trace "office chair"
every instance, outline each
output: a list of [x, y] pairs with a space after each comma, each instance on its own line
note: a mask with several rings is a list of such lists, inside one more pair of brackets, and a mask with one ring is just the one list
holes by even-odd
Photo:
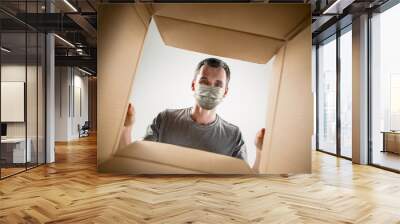
[[85, 122], [82, 127], [79, 127], [81, 125], [78, 125], [79, 132], [79, 138], [81, 137], [85, 137], [89, 136], [89, 132], [90, 126], [89, 121], [85, 121]]

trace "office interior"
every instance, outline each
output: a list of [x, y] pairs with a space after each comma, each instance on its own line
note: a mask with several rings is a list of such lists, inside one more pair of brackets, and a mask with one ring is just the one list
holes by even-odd
[[[399, 172], [400, 165], [399, 142], [399, 77], [399, 68], [395, 54], [399, 49], [399, 45], [396, 41], [400, 34], [394, 27], [396, 22], [400, 20], [400, 4], [390, 6], [383, 4], [376, 10], [369, 10], [366, 26], [365, 57], [367, 80], [361, 88], [365, 89], [366, 116], [364, 121], [366, 132], [365, 139], [369, 144], [366, 148], [365, 163], [374, 166]], [[354, 81], [354, 59], [355, 55], [352, 51], [355, 40], [353, 32], [353, 26], [349, 18], [343, 17], [341, 26], [335, 32], [320, 38], [314, 38], [314, 75], [316, 82], [316, 150], [351, 160], [354, 154], [353, 139], [352, 116], [360, 116], [352, 111], [354, 95], [352, 80]]]
[[[51, 33], [59, 27], [46, 27], [45, 23], [46, 19], [36, 17], [51, 12], [55, 14], [65, 9], [57, 7], [60, 3], [51, 1], [2, 1], [0, 5], [1, 22], [0, 26], [1, 50], [1, 77], [1, 116], [0, 175], [1, 179], [20, 173], [41, 165], [55, 162], [54, 144], [75, 140], [96, 132], [96, 96], [95, 55], [95, 51], [79, 32], [68, 32], [74, 39], [74, 45], [61, 33]], [[87, 60], [79, 61], [79, 57]]]
[[[1, 97], [0, 192], [12, 181], [22, 177], [26, 180], [38, 170], [57, 167], [58, 161], [62, 161], [63, 169], [75, 167], [74, 159], [81, 158], [72, 154], [81, 151], [95, 153], [95, 146], [84, 148], [88, 141], [95, 144], [97, 125], [97, 92], [102, 90], [97, 88], [96, 34], [98, 4], [148, 3], [153, 1], [81, 0], [1, 0], [0, 5], [0, 45], [1, 49], [0, 64]], [[328, 157], [329, 163], [313, 163], [313, 171], [319, 174], [312, 179], [324, 183], [321, 173], [328, 172], [331, 178], [342, 178], [357, 174], [357, 180], [375, 174], [391, 176], [379, 180], [379, 184], [387, 184], [393, 195], [399, 194], [399, 183], [395, 181], [400, 172], [400, 66], [398, 62], [400, 32], [397, 27], [400, 20], [400, 3], [396, 0], [295, 0], [291, 3], [306, 3], [311, 5], [313, 15], [311, 28], [313, 37], [312, 66], [314, 105], [314, 133], [311, 137], [313, 144], [313, 161]], [[347, 214], [334, 213], [326, 217], [338, 217], [333, 221], [357, 222], [357, 219], [343, 219]], [[399, 221], [400, 217], [396, 213], [388, 212], [383, 215], [388, 223]], [[370, 180], [365, 185], [371, 184], [370, 197], [381, 189]], [[249, 4], [265, 4], [265, 1], [249, 0], [245, 1], [231, 1]], [[338, 182], [329, 182], [320, 188], [330, 188]], [[397, 204], [389, 200], [385, 201], [395, 204], [384, 209], [398, 209]], [[287, 4], [286, 0], [270, 0], [272, 4], [278, 3]], [[95, 165], [91, 164], [82, 166], [95, 171]], [[353, 182], [337, 189], [348, 190]], [[311, 180], [306, 175], [299, 177], [306, 182]], [[0, 204], [0, 211], [11, 212]], [[80, 161], [96, 158], [95, 154]], [[172, 2], [162, 0], [157, 2]]]

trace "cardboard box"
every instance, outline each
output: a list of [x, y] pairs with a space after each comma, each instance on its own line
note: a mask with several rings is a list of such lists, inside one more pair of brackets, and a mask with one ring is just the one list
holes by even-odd
[[115, 152], [113, 159], [108, 161], [101, 166], [101, 170], [111, 172], [134, 174], [144, 173], [151, 174], [169, 174], [173, 173], [186, 174], [250, 174], [254, 173], [252, 169], [243, 160], [201, 150], [193, 149], [189, 149], [185, 147], [162, 143], [158, 143], [149, 141], [137, 141], [126, 147]]
[[[274, 74], [269, 83], [267, 123], [266, 127], [267, 131], [262, 149], [260, 172], [270, 174], [307, 173], [311, 172], [311, 140], [313, 129], [313, 98], [311, 88], [311, 17], [309, 4], [264, 4], [257, 3], [203, 4], [103, 4], [99, 6], [98, 18], [98, 167], [100, 171], [132, 173], [210, 173], [235, 174], [252, 173], [247, 164], [234, 158], [192, 149], [158, 143], [136, 142], [124, 148], [119, 148], [118, 144], [137, 67], [150, 21], [154, 19], [165, 44], [178, 48], [258, 63], [266, 63], [275, 55]], [[201, 165], [206, 161], [214, 161], [224, 165], [212, 164], [213, 170]]]

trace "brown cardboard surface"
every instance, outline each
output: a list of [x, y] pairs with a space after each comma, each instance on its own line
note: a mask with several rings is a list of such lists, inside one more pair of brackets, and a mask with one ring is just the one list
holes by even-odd
[[304, 61], [304, 58], [311, 58], [311, 25], [286, 44], [286, 48], [278, 53], [279, 60], [277, 60], [274, 66], [276, 71], [281, 73], [275, 73], [278, 80], [270, 83], [276, 86], [271, 88], [276, 92], [274, 96], [275, 105], [271, 105], [268, 109], [268, 119], [267, 123], [269, 131], [267, 138], [262, 151], [261, 164], [261, 172], [271, 174], [296, 173], [311, 173], [311, 139], [313, 131], [313, 100], [311, 88], [311, 60]]
[[[245, 161], [240, 159], [196, 149], [162, 143], [146, 141], [137, 141], [124, 148], [118, 149], [114, 157], [122, 158], [129, 163], [128, 161], [130, 160], [129, 168], [124, 166], [123, 170], [128, 169], [132, 174], [155, 173], [181, 174], [182, 173], [186, 174], [190, 173], [197, 174], [252, 174], [253, 170], [249, 167]], [[123, 167], [120, 163], [123, 159], [118, 159], [117, 161], [109, 162], [107, 166], [110, 167]]]
[[97, 169], [101, 172], [117, 173], [124, 174], [207, 174], [205, 173], [196, 171], [162, 164], [154, 162], [144, 161], [140, 159], [122, 157], [118, 156], [115, 156], [109, 160], [105, 162]]
[[278, 50], [284, 45], [285, 41], [295, 35], [310, 24], [310, 9], [308, 4], [228, 4], [152, 4], [156, 23], [165, 44], [174, 47], [220, 56], [233, 58], [262, 64], [267, 63]]
[[286, 45], [280, 49], [276, 55], [273, 67], [273, 71], [272, 75], [268, 79], [268, 97], [267, 106], [266, 127], [265, 125], [266, 131], [264, 137], [264, 141], [262, 150], [262, 154], [260, 164], [260, 168], [263, 172], [267, 171], [266, 163], [269, 161], [270, 157], [272, 137], [273, 130], [275, 119], [280, 88], [282, 80], [282, 74], [285, 57], [286, 51]]
[[310, 6], [307, 4], [246, 4], [230, 3], [208, 4], [194, 4], [151, 4], [155, 15], [168, 17], [190, 22], [243, 32], [268, 37], [275, 39], [285, 40], [287, 34], [298, 26], [305, 19], [310, 16]]
[[150, 9], [148, 4], [141, 3], [137, 3], [135, 7], [135, 9], [138, 15], [141, 19], [145, 26], [146, 27], [147, 27], [151, 24], [150, 23], [152, 16]]
[[284, 40], [273, 39], [258, 35], [221, 28], [174, 19], [166, 17], [154, 16], [155, 21], [163, 40], [165, 44], [175, 47], [198, 52], [220, 56], [233, 58], [263, 64], [267, 63], [273, 56], [284, 44]]
[[98, 103], [97, 107], [98, 113], [98, 127], [97, 136], [98, 154], [97, 152], [98, 165], [112, 157], [115, 149], [117, 148], [120, 131], [122, 127], [133, 80], [145, 36], [147, 31], [147, 27], [137, 12], [136, 7], [126, 7], [126, 5], [99, 5], [98, 18], [98, 68], [99, 72], [98, 77]]
[[149, 19], [153, 13], [162, 38], [167, 45], [195, 51], [259, 63], [265, 63], [276, 53], [274, 74], [271, 78], [269, 92], [270, 98], [266, 124], [267, 130], [261, 158], [261, 173], [299, 173], [310, 172], [312, 126], [311, 61], [311, 34], [310, 27], [304, 28], [310, 21], [309, 6], [300, 4], [282, 6], [257, 4], [257, 7], [246, 4], [185, 4], [178, 8], [176, 4], [157, 5], [121, 4], [117, 5], [100, 5], [99, 10], [98, 38], [98, 166], [100, 171], [108, 171], [139, 174], [144, 173], [204, 173], [235, 174], [252, 173], [247, 164], [240, 160], [208, 152], [182, 147], [150, 142], [136, 142], [122, 149], [118, 149], [118, 143], [123, 124], [137, 64], [139, 60]]

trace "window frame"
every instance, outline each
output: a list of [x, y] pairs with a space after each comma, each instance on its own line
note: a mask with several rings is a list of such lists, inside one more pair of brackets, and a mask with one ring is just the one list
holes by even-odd
[[[352, 23], [350, 23], [326, 38], [320, 41], [316, 45], [315, 55], [316, 61], [315, 75], [316, 85], [316, 140], [316, 151], [322, 152], [331, 155], [349, 160], [353, 158], [342, 155], [341, 150], [341, 107], [340, 109], [341, 101], [341, 67], [340, 62], [341, 58], [340, 51], [340, 37], [348, 32], [352, 32]], [[336, 153], [329, 152], [319, 147], [320, 146], [319, 141], [319, 121], [320, 123], [319, 114], [320, 107], [319, 102], [319, 93], [320, 95], [319, 88], [320, 83], [319, 76], [320, 78], [319, 69], [319, 58], [320, 58], [318, 49], [322, 43], [327, 43], [331, 41], [336, 41], [336, 102]]]

